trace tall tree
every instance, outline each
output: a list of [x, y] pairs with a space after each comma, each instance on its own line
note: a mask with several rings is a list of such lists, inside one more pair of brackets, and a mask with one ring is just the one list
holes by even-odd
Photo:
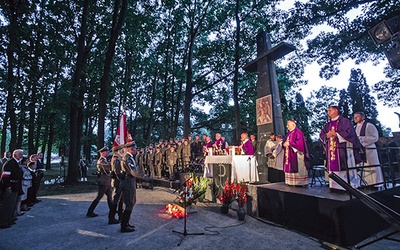
[[82, 129], [79, 127], [83, 124], [80, 123], [79, 114], [80, 105], [82, 105], [80, 99], [79, 91], [81, 86], [81, 81], [84, 67], [85, 63], [85, 42], [87, 30], [87, 22], [89, 10], [90, 0], [84, 0], [81, 21], [80, 32], [78, 40], [78, 47], [75, 71], [73, 77], [73, 81], [71, 90], [70, 103], [70, 113], [69, 117], [70, 121], [69, 146], [69, 156], [68, 167], [67, 182], [72, 183], [77, 183], [79, 154], [80, 148], [79, 146], [80, 144], [79, 140], [80, 136], [78, 133]]
[[361, 69], [352, 69], [349, 81], [349, 84], [347, 89], [350, 100], [351, 106], [353, 112], [364, 112], [367, 120], [375, 125], [379, 132], [382, 136], [382, 128], [380, 123], [377, 118], [378, 116], [378, 112], [376, 106], [375, 98], [370, 94], [370, 89], [362, 72]]
[[240, 55], [240, 37], [241, 31], [240, 8], [240, 0], [236, 0], [235, 9], [235, 22], [236, 26], [235, 43], [235, 55], [234, 60], [235, 64], [234, 67], [233, 90], [234, 109], [235, 119], [235, 125], [236, 129], [235, 138], [235, 143], [239, 142], [241, 137], [240, 138], [241, 130], [241, 126], [240, 112], [238, 87], [239, 81], [239, 77]]
[[341, 89], [339, 93], [339, 101], [338, 105], [341, 115], [347, 118], [351, 119], [352, 110], [351, 99], [348, 93], [345, 89]]
[[127, 7], [127, 0], [115, 0], [114, 5], [112, 21], [111, 28], [111, 33], [109, 39], [105, 60], [104, 62], [103, 75], [100, 81], [99, 104], [98, 134], [97, 147], [100, 148], [104, 146], [105, 119], [106, 115], [106, 110], [108, 98], [108, 91], [110, 83], [109, 81], [110, 71], [115, 51], [116, 42], [124, 22], [125, 15]]
[[337, 105], [339, 100], [338, 93], [338, 89], [331, 87], [323, 86], [318, 90], [312, 92], [310, 96], [306, 101], [306, 108], [310, 111], [311, 115], [309, 118], [310, 122], [311, 131], [314, 135], [320, 132], [326, 123], [328, 118], [327, 115], [327, 110], [330, 105]]
[[[310, 0], [306, 2], [296, 2], [293, 9], [289, 11], [288, 18], [282, 20], [282, 24], [285, 28], [282, 36], [288, 39], [303, 39], [310, 35], [313, 27], [320, 25], [329, 26], [326, 30], [332, 30], [321, 33], [307, 41], [307, 48], [297, 54], [302, 56], [302, 62], [309, 63], [312, 61], [316, 61], [321, 65], [320, 76], [328, 79], [339, 73], [339, 65], [344, 61], [348, 59], [352, 59], [357, 63], [369, 61], [376, 63], [387, 61], [383, 52], [387, 47], [387, 45], [377, 47], [368, 33], [368, 31], [378, 23], [399, 15], [400, 2], [395, 0], [338, 1]], [[391, 107], [395, 107], [399, 105], [399, 99], [397, 94], [400, 90], [398, 70], [393, 70], [386, 66], [385, 73], [387, 78], [374, 85], [374, 89], [378, 92], [378, 98], [383, 101], [384, 105]]]
[[[15, 93], [17, 86], [17, 76], [13, 73], [17, 71], [16, 53], [17, 55], [20, 41], [20, 35], [21, 31], [20, 24], [21, 18], [25, 10], [26, 6], [26, 1], [19, 1], [7, 0], [5, 1], [1, 1], [1, 7], [9, 23], [7, 31], [8, 37], [8, 42], [6, 50], [7, 60], [6, 90], [7, 90], [6, 111], [5, 118], [3, 121], [3, 127], [7, 129], [7, 122], [9, 119], [10, 129], [10, 140], [8, 148], [12, 150], [16, 149], [17, 143], [17, 125], [15, 109]], [[1, 146], [2, 151], [6, 150], [5, 149], [5, 138]]]

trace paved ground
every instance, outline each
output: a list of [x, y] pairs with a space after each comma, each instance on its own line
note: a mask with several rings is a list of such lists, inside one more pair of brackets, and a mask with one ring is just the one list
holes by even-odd
[[[326, 248], [317, 240], [301, 234], [247, 216], [245, 222], [238, 222], [235, 210], [230, 210], [228, 215], [220, 214], [219, 205], [214, 203], [198, 203], [189, 215], [187, 222], [187, 233], [204, 232], [204, 235], [187, 235], [183, 240], [180, 246], [176, 246], [181, 240], [182, 235], [172, 232], [174, 230], [183, 231], [184, 220], [173, 218], [165, 212], [164, 206], [169, 203], [173, 203], [176, 196], [171, 189], [157, 187], [153, 190], [138, 189], [138, 202], [133, 211], [131, 221], [136, 227], [136, 231], [131, 233], [119, 233], [119, 225], [107, 225], [107, 218], [108, 208], [104, 197], [95, 211], [100, 216], [93, 218], [85, 218], [86, 211], [96, 194], [92, 193], [63, 195], [39, 197], [43, 200], [24, 215], [19, 217], [16, 224], [10, 228], [0, 230], [0, 249], [14, 250], [12, 249], [33, 249], [134, 249], [238, 249], [319, 249]], [[398, 245], [385, 245], [385, 249], [399, 249]], [[383, 249], [382, 247], [373, 246], [367, 249]]]

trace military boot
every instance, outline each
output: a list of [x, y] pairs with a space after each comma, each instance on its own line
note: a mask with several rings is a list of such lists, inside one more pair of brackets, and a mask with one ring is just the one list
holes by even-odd
[[115, 218], [116, 211], [117, 205], [112, 204], [110, 208], [109, 215], [108, 224], [119, 224], [119, 221], [116, 219]]
[[129, 222], [130, 216], [132, 211], [128, 211], [126, 209], [123, 213], [121, 224], [121, 232], [131, 232], [135, 231], [135, 229], [130, 227], [129, 226]]

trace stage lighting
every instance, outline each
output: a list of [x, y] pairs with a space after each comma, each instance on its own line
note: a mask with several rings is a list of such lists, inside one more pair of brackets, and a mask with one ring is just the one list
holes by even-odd
[[390, 45], [385, 48], [385, 54], [392, 68], [400, 69], [400, 16], [396, 16], [381, 22], [368, 31], [368, 32], [373, 39], [375, 44], [378, 45], [384, 44], [391, 41]]
[[390, 41], [395, 34], [400, 31], [400, 16], [396, 16], [386, 20], [385, 20], [379, 23], [371, 29], [368, 32], [373, 39], [376, 45], [379, 45]]
[[392, 68], [399, 69], [400, 69], [400, 33], [398, 33], [393, 36], [392, 43], [387, 51], [385, 51], [385, 54]]
[[391, 38], [393, 34], [388, 25], [386, 21], [383, 21], [371, 29], [369, 31], [370, 36], [372, 37], [376, 45], [379, 45], [388, 42]]

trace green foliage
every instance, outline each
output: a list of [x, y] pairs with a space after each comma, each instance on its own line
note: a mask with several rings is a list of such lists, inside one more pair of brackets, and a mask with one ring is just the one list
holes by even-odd
[[[356, 64], [368, 61], [371, 61], [377, 64], [383, 60], [387, 62], [384, 53], [382, 53], [387, 45], [377, 47], [368, 33], [369, 30], [381, 21], [390, 19], [392, 17], [399, 15], [400, 1], [394, 0], [373, 0], [365, 1], [345, 0], [341, 1], [331, 0], [310, 0], [295, 3], [295, 7], [289, 10], [288, 13], [282, 13], [278, 18], [283, 28], [279, 36], [284, 39], [290, 40], [297, 44], [300, 39], [307, 39], [307, 45], [305, 49], [298, 52], [297, 56], [293, 56], [291, 60], [301, 63], [297, 70], [301, 74], [302, 68], [308, 63], [317, 61], [320, 66], [320, 76], [326, 79], [328, 79], [339, 73], [339, 65], [344, 61], [348, 59], [353, 59]], [[399, 81], [398, 70], [385, 69], [387, 79], [375, 84], [374, 90], [377, 91], [379, 100], [383, 100], [384, 104], [390, 107], [395, 107], [399, 105], [397, 94], [399, 90], [398, 83]], [[314, 30], [324, 30], [317, 35], [313, 35]], [[389, 88], [394, 91], [384, 91]]]
[[400, 105], [400, 71], [386, 66], [385, 71], [387, 79], [388, 80], [384, 80], [380, 81], [373, 86], [373, 89], [377, 94], [378, 99], [382, 101], [384, 105], [388, 106], [389, 107], [399, 107]]
[[361, 70], [359, 69], [352, 69], [347, 90], [351, 106], [352, 111], [347, 117], [351, 118], [354, 112], [364, 112], [366, 116], [366, 120], [374, 124], [377, 128], [381, 136], [382, 134], [382, 130], [380, 122], [377, 120], [378, 112], [376, 106], [375, 98], [370, 94], [370, 90], [365, 78]]
[[[296, 45], [297, 52], [291, 54], [291, 60], [285, 68], [276, 68], [284, 121], [295, 118], [305, 135], [319, 131], [326, 119], [326, 108], [333, 103], [349, 104], [346, 113], [350, 115], [355, 107], [376, 107], [359, 73], [355, 74], [351, 81], [365, 87], [360, 90], [351, 88], [339, 93], [336, 89], [324, 87], [312, 93], [311, 97], [305, 102], [300, 94], [292, 90], [306, 83], [296, 80], [304, 74], [304, 65], [316, 60], [321, 66], [321, 77], [329, 78], [338, 73], [338, 65], [349, 57], [358, 63], [383, 59], [382, 48], [377, 48], [367, 34], [368, 29], [383, 20], [398, 13], [399, 2], [394, 0], [376, 1], [335, 1], [311, 0], [305, 3], [297, 2], [294, 8], [286, 12], [276, 8], [281, 1], [240, 1], [238, 8], [240, 20], [240, 48], [235, 48], [235, 13], [236, 3], [231, 1], [138, 1], [129, 1], [124, 24], [116, 45], [110, 76], [110, 86], [107, 103], [106, 143], [110, 146], [115, 135], [118, 118], [123, 109], [128, 115], [128, 127], [139, 146], [170, 137], [182, 136], [184, 119], [184, 100], [191, 97], [190, 114], [191, 133], [223, 133], [229, 141], [234, 141], [236, 127], [233, 102], [233, 82], [235, 63], [235, 49], [239, 54], [239, 77], [238, 82], [241, 129], [254, 134], [257, 130], [256, 123], [255, 104], [257, 88], [256, 75], [243, 72], [242, 67], [256, 56], [256, 34], [261, 30], [266, 30], [271, 36], [273, 45], [285, 39]], [[87, 33], [84, 52], [85, 63], [79, 91], [83, 99], [69, 100], [76, 63], [78, 38], [81, 32], [80, 21], [84, 1], [48, 1], [24, 0], [18, 10], [18, 27], [13, 31], [10, 26], [12, 12], [9, 5], [12, 1], [0, 1], [1, 29], [0, 46], [0, 108], [7, 110], [6, 99], [11, 85], [18, 125], [18, 140], [23, 148], [35, 136], [35, 148], [43, 147], [48, 141], [48, 134], [53, 133], [53, 149], [69, 143], [70, 100], [80, 107], [84, 118], [82, 133], [85, 154], [90, 154], [91, 146], [96, 142], [100, 80], [103, 74], [105, 55], [108, 43], [114, 1], [91, 1], [87, 18]], [[386, 68], [387, 79], [375, 84], [373, 89], [387, 106], [399, 106], [399, 72]], [[8, 50], [14, 51], [15, 59], [12, 70], [15, 82], [8, 79]], [[10, 129], [10, 119], [0, 112], [2, 127]], [[316, 26], [323, 27], [325, 31], [312, 38], [308, 37]], [[375, 111], [365, 109], [369, 119], [376, 117]], [[363, 14], [347, 15], [360, 7]], [[13, 44], [8, 37], [15, 31], [16, 38]], [[33, 123], [35, 135], [28, 134]], [[305, 38], [309, 39], [306, 45], [299, 42]], [[360, 93], [367, 96], [357, 100]], [[190, 86], [189, 95], [184, 94]], [[190, 77], [193, 86], [188, 85]], [[349, 105], [354, 98], [354, 105]]]
[[327, 110], [330, 105], [338, 105], [339, 100], [338, 91], [337, 89], [332, 87], [322, 86], [319, 90], [313, 91], [310, 96], [306, 101], [306, 106], [311, 114], [309, 118], [311, 130], [313, 134], [319, 133], [327, 121]]

